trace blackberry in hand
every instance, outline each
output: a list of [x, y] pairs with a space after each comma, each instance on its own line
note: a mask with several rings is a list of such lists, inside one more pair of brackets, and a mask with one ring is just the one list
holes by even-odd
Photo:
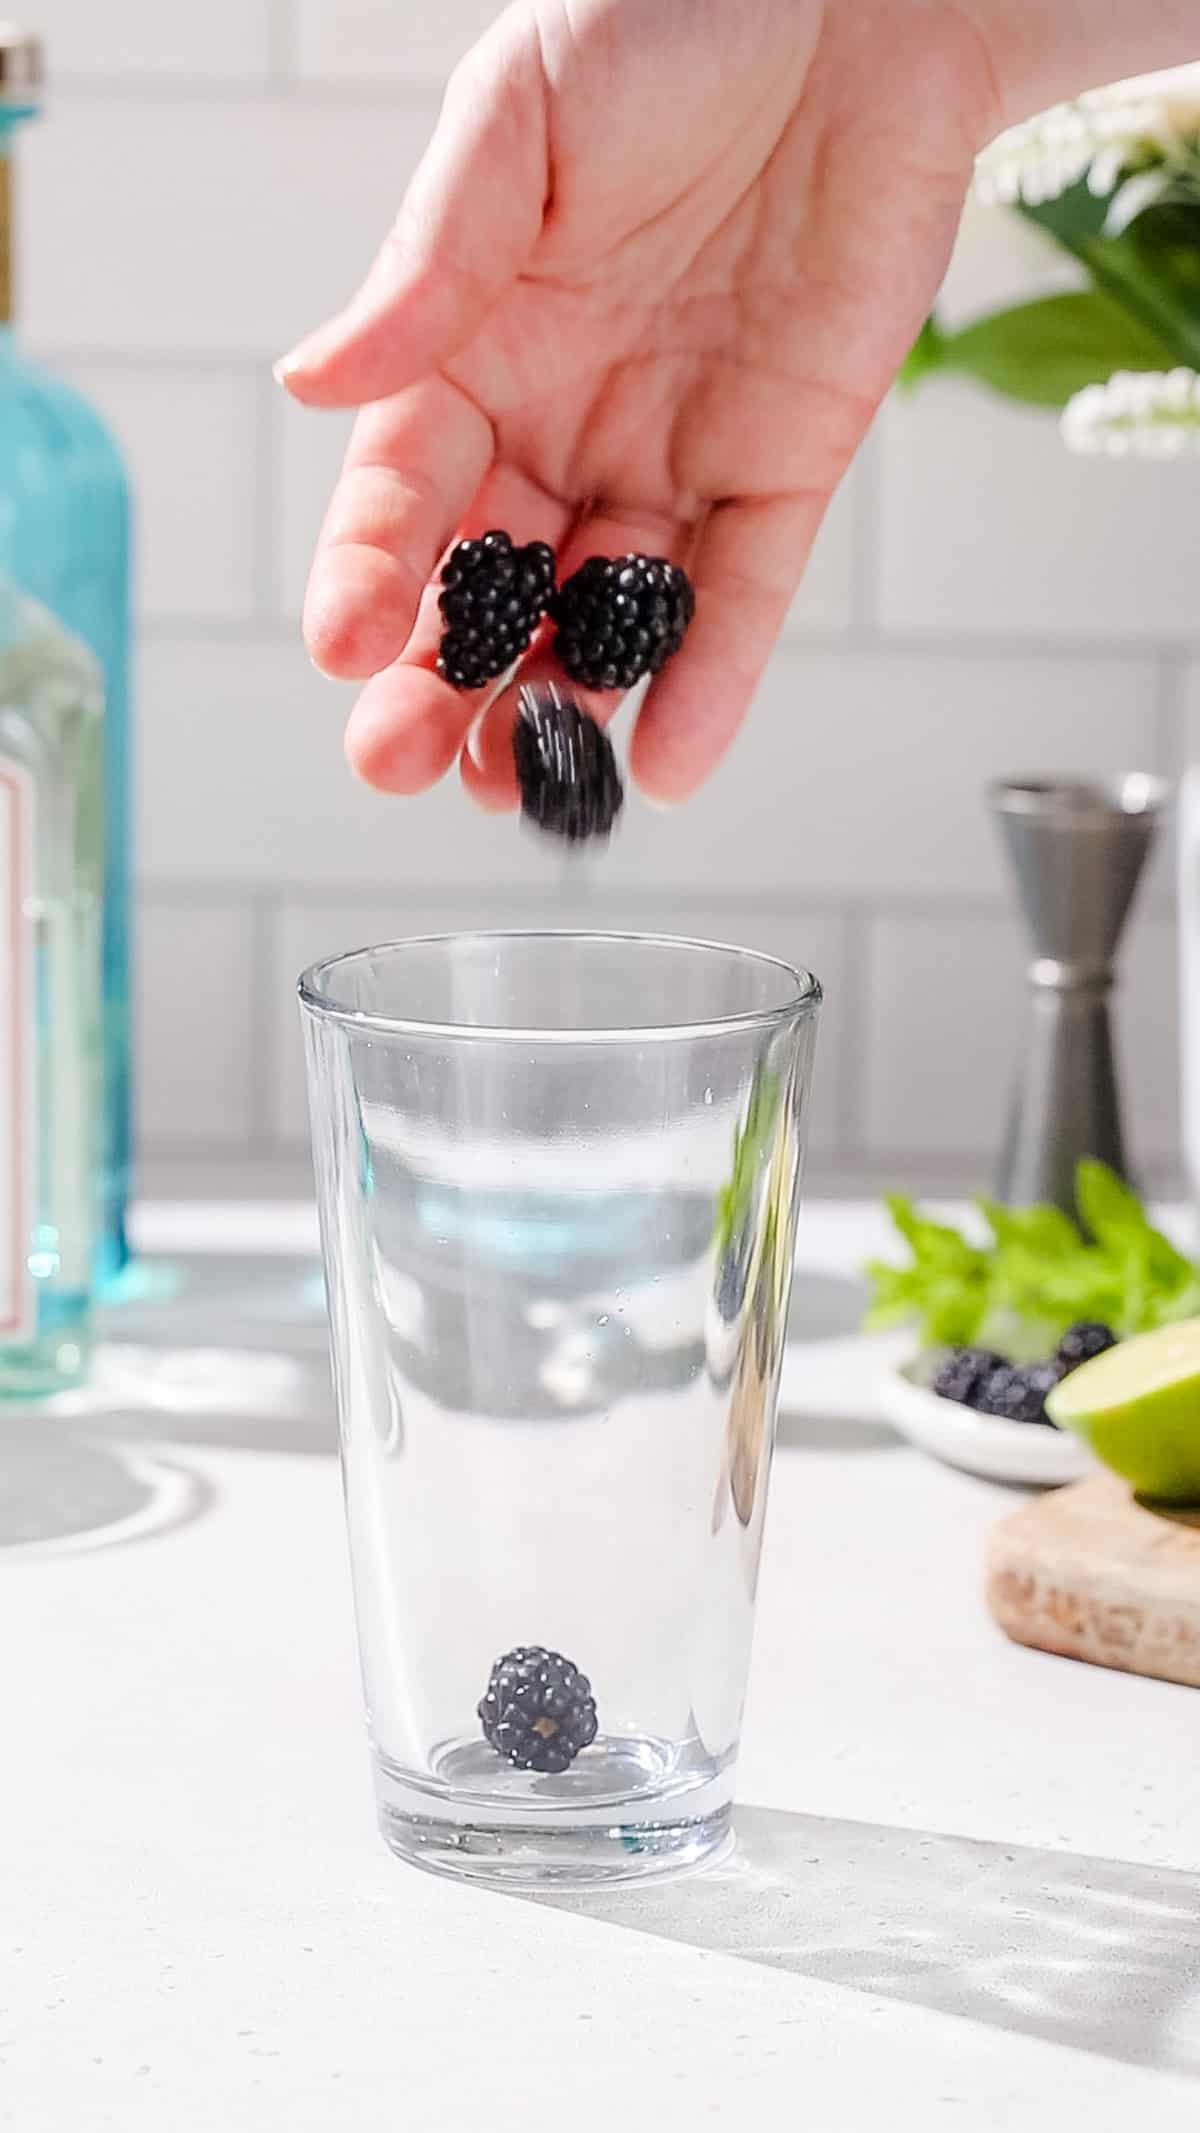
[[1080, 1321], [1069, 1327], [1060, 1340], [1055, 1353], [1055, 1360], [1060, 1367], [1060, 1374], [1064, 1375], [1117, 1344], [1117, 1337], [1110, 1328], [1100, 1322]]
[[437, 663], [438, 672], [457, 690], [474, 690], [503, 674], [526, 649], [550, 601], [554, 580], [554, 551], [542, 541], [515, 547], [508, 532], [492, 529], [477, 540], [464, 540], [454, 547], [441, 574], [439, 605], [445, 626]]
[[980, 1413], [1017, 1422], [1053, 1426], [1044, 1406], [1046, 1396], [1063, 1375], [1055, 1362], [1021, 1366], [1003, 1364], [989, 1375], [982, 1386], [976, 1403]]
[[589, 557], [554, 594], [549, 610], [557, 627], [553, 650], [571, 679], [593, 689], [629, 689], [648, 674], [654, 674], [681, 645], [695, 608], [694, 592], [684, 570], [664, 559], [633, 554], [617, 558]]
[[598, 724], [552, 684], [523, 686], [519, 692], [519, 711], [513, 734], [514, 757], [523, 813], [540, 828], [573, 842], [608, 836], [623, 804], [624, 793], [611, 742]]
[[942, 1397], [967, 1406], [975, 1406], [981, 1390], [992, 1373], [1003, 1367], [1005, 1359], [994, 1352], [972, 1347], [950, 1349], [945, 1356], [932, 1383], [932, 1390]]
[[589, 1680], [561, 1653], [536, 1646], [515, 1648], [496, 1661], [477, 1711], [485, 1738], [498, 1754], [517, 1767], [545, 1774], [561, 1774], [597, 1736], [597, 1714]]

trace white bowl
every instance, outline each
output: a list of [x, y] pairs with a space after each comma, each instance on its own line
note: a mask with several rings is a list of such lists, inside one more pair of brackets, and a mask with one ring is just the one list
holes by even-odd
[[876, 1382], [880, 1413], [909, 1441], [947, 1464], [986, 1478], [1027, 1485], [1057, 1486], [1072, 1482], [1096, 1470], [1096, 1463], [1088, 1449], [1074, 1436], [1043, 1423], [1026, 1424], [985, 1416], [935, 1393], [914, 1381], [904, 1368], [884, 1371]]

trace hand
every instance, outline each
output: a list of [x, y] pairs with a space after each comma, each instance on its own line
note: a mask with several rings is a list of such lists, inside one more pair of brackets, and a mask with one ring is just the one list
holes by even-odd
[[[827, 503], [934, 297], [949, 255], [974, 154], [1001, 122], [984, 39], [952, 0], [526, 0], [504, 15], [453, 77], [433, 142], [367, 281], [348, 309], [279, 367], [283, 383], [307, 404], [363, 406], [313, 563], [305, 615], [307, 645], [323, 671], [367, 681], [348, 724], [347, 753], [359, 775], [385, 791], [417, 792], [461, 759], [464, 782], [486, 807], [512, 806], [511, 689], [491, 705], [465, 747], [481, 698], [457, 694], [434, 673], [440, 626], [431, 578], [449, 540], [493, 525], [556, 545], [563, 575], [590, 553], [666, 552], [691, 570], [698, 606], [685, 646], [649, 689], [631, 740], [631, 771], [649, 795], [678, 801], [710, 772], [738, 726], [778, 633]], [[612, 696], [584, 699], [603, 718], [618, 707]]]

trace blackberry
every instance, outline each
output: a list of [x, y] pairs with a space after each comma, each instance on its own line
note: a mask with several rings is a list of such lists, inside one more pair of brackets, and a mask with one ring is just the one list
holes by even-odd
[[1066, 1374], [1117, 1344], [1117, 1337], [1110, 1328], [1100, 1322], [1080, 1321], [1068, 1328], [1058, 1343], [1054, 1359], [1060, 1367], [1060, 1374]]
[[500, 1756], [519, 1768], [547, 1774], [561, 1774], [597, 1736], [596, 1706], [588, 1679], [560, 1653], [534, 1646], [515, 1648], [496, 1661], [477, 1711], [485, 1738]]
[[695, 607], [694, 591], [683, 569], [661, 558], [630, 554], [613, 560], [599, 555], [588, 558], [554, 594], [549, 610], [557, 627], [553, 650], [572, 680], [594, 689], [629, 689], [648, 674], [656, 673], [681, 644]]
[[976, 1404], [982, 1414], [1023, 1423], [1053, 1425], [1045, 1410], [1045, 1398], [1062, 1376], [1057, 1363], [1049, 1362], [1023, 1366], [1004, 1364], [992, 1371], [981, 1388]]
[[526, 648], [550, 601], [554, 580], [554, 554], [548, 545], [538, 541], [516, 548], [507, 532], [492, 529], [477, 540], [464, 540], [454, 547], [441, 574], [439, 605], [445, 625], [437, 663], [438, 672], [457, 690], [473, 690], [504, 673]]
[[624, 794], [611, 743], [598, 724], [552, 684], [523, 686], [519, 692], [519, 711], [513, 734], [514, 757], [523, 813], [540, 828], [573, 842], [608, 836], [623, 804]]
[[972, 1347], [950, 1349], [943, 1359], [932, 1382], [932, 1390], [942, 1397], [967, 1406], [974, 1406], [981, 1389], [992, 1373], [1005, 1366], [1005, 1358], [994, 1352]]

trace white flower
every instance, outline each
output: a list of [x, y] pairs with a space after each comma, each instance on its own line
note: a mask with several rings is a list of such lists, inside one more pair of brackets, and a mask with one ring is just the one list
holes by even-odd
[[1072, 103], [1060, 104], [1001, 134], [979, 155], [973, 191], [986, 204], [1040, 203], [1056, 197], [1086, 176], [1091, 190], [1102, 197], [1112, 191], [1126, 166], [1148, 156], [1168, 161], [1181, 142], [1200, 133], [1200, 67], [1200, 63], [1137, 78], [1085, 93]]
[[1181, 367], [1168, 372], [1116, 372], [1106, 383], [1090, 385], [1074, 395], [1064, 407], [1060, 423], [1064, 440], [1071, 450], [1082, 453], [1165, 458], [1200, 449], [1200, 373]]

